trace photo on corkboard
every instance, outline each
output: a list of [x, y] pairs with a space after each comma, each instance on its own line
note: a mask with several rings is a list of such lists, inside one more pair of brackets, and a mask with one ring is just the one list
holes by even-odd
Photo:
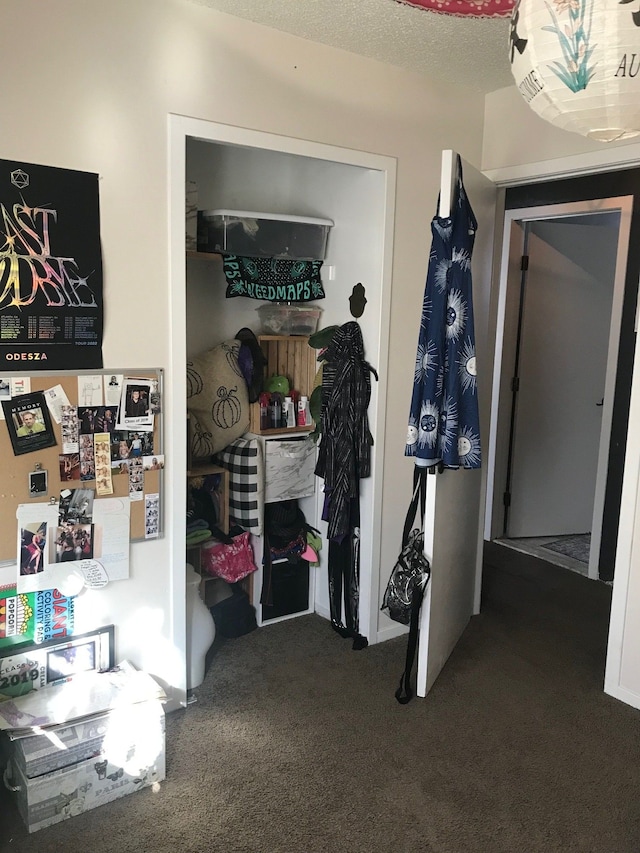
[[52, 426], [51, 418], [43, 392], [33, 392], [28, 394], [17, 396], [9, 400], [2, 400], [2, 406], [13, 451], [15, 456], [37, 451], [57, 445]]

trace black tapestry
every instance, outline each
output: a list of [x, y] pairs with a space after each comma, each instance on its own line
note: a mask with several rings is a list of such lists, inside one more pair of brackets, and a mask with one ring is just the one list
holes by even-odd
[[324, 298], [325, 294], [320, 276], [322, 260], [294, 260], [278, 258], [245, 257], [234, 255], [225, 255], [223, 259], [224, 271], [227, 283], [226, 298], [241, 296], [268, 301], [305, 302]]
[[0, 159], [0, 370], [52, 370], [102, 367], [103, 304], [98, 185], [99, 175]]

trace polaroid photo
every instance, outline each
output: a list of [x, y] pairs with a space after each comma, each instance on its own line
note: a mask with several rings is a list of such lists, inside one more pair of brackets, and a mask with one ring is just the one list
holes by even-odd
[[122, 384], [122, 388], [117, 426], [121, 429], [144, 431], [153, 431], [154, 416], [151, 410], [151, 396], [153, 381], [145, 379], [125, 378]]
[[37, 470], [28, 474], [28, 492], [30, 498], [40, 497], [47, 494], [48, 488], [48, 484], [47, 471], [43, 470]]

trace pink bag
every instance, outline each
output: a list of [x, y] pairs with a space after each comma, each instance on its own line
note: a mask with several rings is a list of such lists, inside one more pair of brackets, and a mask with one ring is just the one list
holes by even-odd
[[256, 569], [248, 531], [233, 538], [232, 544], [217, 543], [209, 545], [208, 543], [202, 546], [202, 568], [213, 576], [219, 577], [230, 583], [234, 583], [244, 578]]

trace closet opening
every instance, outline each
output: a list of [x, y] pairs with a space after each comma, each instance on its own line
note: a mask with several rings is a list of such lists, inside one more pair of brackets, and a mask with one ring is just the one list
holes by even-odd
[[[187, 381], [188, 362], [236, 337], [239, 330], [249, 328], [263, 348], [268, 372], [275, 370], [309, 393], [318, 364], [302, 335], [275, 334], [263, 324], [265, 300], [228, 295], [221, 253], [202, 252], [186, 245], [184, 212], [187, 190], [198, 211], [228, 210], [266, 213], [272, 216], [332, 221], [320, 274], [326, 298], [308, 303], [321, 310], [318, 329], [351, 322], [350, 301], [355, 284], [362, 283], [366, 290], [366, 310], [358, 319], [367, 360], [378, 370], [379, 382], [373, 381], [368, 416], [375, 443], [371, 478], [361, 480], [361, 554], [358, 616], [360, 633], [372, 644], [387, 637], [379, 637], [381, 504], [384, 439], [385, 380], [388, 336], [395, 163], [392, 159], [190, 119], [171, 117], [171, 169], [172, 335], [174, 395], [171, 400], [175, 447], [186, 447]], [[320, 566], [305, 564], [304, 571], [291, 575], [290, 566], [273, 566], [272, 582], [280, 591], [277, 601], [264, 601], [262, 556], [264, 547], [264, 532], [250, 534], [257, 569], [245, 583], [257, 615], [258, 629], [311, 612], [329, 619], [326, 524], [322, 519], [322, 480], [313, 475], [316, 449], [303, 430], [261, 430], [259, 420], [252, 417], [249, 430], [241, 437], [258, 446], [263, 508], [279, 506], [280, 501], [295, 500], [307, 524], [321, 532]], [[184, 517], [189, 485], [176, 482], [172, 492], [176, 518]], [[176, 567], [185, 562], [185, 533], [176, 529], [173, 553]], [[179, 583], [174, 584], [176, 604], [185, 597]]]

